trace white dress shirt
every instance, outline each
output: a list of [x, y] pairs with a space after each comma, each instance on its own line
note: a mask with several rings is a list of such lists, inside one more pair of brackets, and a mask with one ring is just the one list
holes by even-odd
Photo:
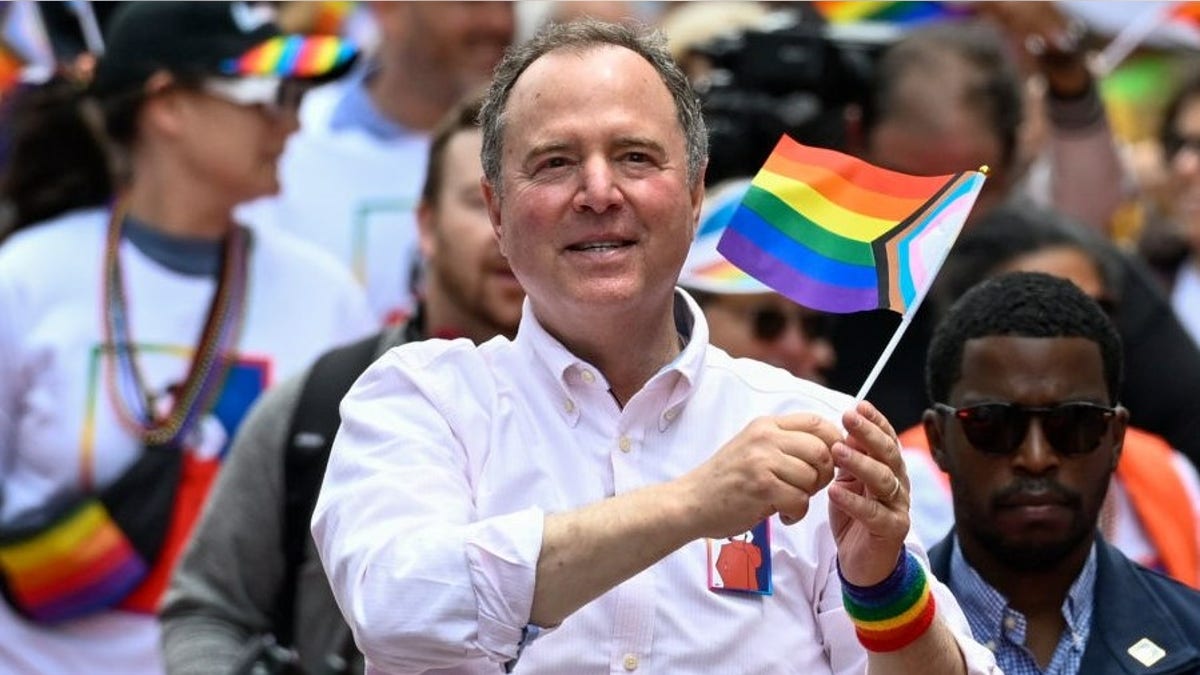
[[[837, 424], [852, 399], [758, 362], [733, 358], [708, 343], [708, 330], [698, 306], [681, 291], [676, 316], [688, 346], [620, 409], [600, 372], [565, 349], [536, 322], [527, 303], [516, 340], [497, 338], [477, 348], [465, 340], [415, 343], [392, 349], [363, 374], [342, 403], [342, 423], [314, 515], [313, 532], [335, 595], [374, 673], [495, 673], [515, 654], [530, 613], [545, 513], [569, 511], [617, 494], [676, 478], [706, 460], [756, 416], [815, 410]], [[862, 673], [866, 659], [842, 603], [824, 491], [813, 498], [806, 518], [789, 528], [772, 518], [773, 596], [709, 591], [705, 541], [693, 541], [577, 611], [523, 650], [516, 673]], [[974, 673], [996, 672], [990, 653], [972, 641], [966, 622], [946, 587], [934, 581], [939, 613], [950, 621]]]

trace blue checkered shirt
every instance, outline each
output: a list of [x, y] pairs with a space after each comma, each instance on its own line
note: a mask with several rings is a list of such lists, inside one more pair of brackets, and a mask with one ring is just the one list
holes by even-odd
[[1032, 654], [1026, 647], [1026, 618], [1018, 611], [1008, 606], [1007, 600], [984, 580], [965, 560], [955, 536], [952, 546], [949, 587], [965, 614], [975, 639], [993, 651], [998, 664], [1006, 675], [1074, 675], [1078, 673], [1091, 626], [1096, 572], [1096, 551], [1094, 545], [1078, 577], [1071, 586], [1062, 606], [1062, 612], [1067, 625], [1057, 645], [1046, 670], [1041, 670]]

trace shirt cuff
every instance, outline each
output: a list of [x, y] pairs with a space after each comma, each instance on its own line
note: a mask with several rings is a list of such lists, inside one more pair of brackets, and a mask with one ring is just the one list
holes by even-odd
[[478, 606], [478, 642], [481, 649], [499, 661], [508, 661], [516, 658], [522, 645], [533, 640], [527, 637], [535, 580], [536, 568], [542, 545], [544, 514], [540, 509], [532, 508], [478, 522], [468, 531], [465, 548], [469, 571]]

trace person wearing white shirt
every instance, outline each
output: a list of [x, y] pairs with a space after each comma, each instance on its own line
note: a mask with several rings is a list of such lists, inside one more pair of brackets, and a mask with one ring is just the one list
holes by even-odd
[[[997, 673], [991, 654], [973, 641], [951, 594], [925, 571], [924, 553], [909, 535], [909, 489], [893, 428], [874, 408], [756, 361], [736, 360], [710, 345], [702, 312], [675, 284], [699, 219], [707, 139], [696, 98], [666, 51], [664, 38], [615, 25], [586, 21], [547, 27], [500, 62], [483, 110], [483, 191], [500, 247], [528, 295], [517, 337], [473, 346], [466, 341], [432, 341], [392, 349], [365, 372], [342, 403], [342, 422], [313, 518], [314, 538], [332, 589], [372, 673], [493, 673], [500, 663], [524, 673], [690, 672], [925, 673]], [[761, 526], [771, 571], [765, 593], [716, 590], [708, 579], [710, 541], [738, 535]], [[887, 615], [901, 630], [865, 649], [869, 629], [845, 607], [911, 583], [924, 586], [911, 616]]]

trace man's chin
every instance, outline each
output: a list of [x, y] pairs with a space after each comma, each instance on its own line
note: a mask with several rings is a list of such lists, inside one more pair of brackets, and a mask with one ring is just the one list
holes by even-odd
[[996, 560], [1009, 569], [1024, 572], [1033, 572], [1046, 570], [1056, 566], [1075, 552], [1087, 537], [1075, 535], [1039, 536], [1035, 534], [1020, 539], [990, 540], [981, 540], [982, 545]]

